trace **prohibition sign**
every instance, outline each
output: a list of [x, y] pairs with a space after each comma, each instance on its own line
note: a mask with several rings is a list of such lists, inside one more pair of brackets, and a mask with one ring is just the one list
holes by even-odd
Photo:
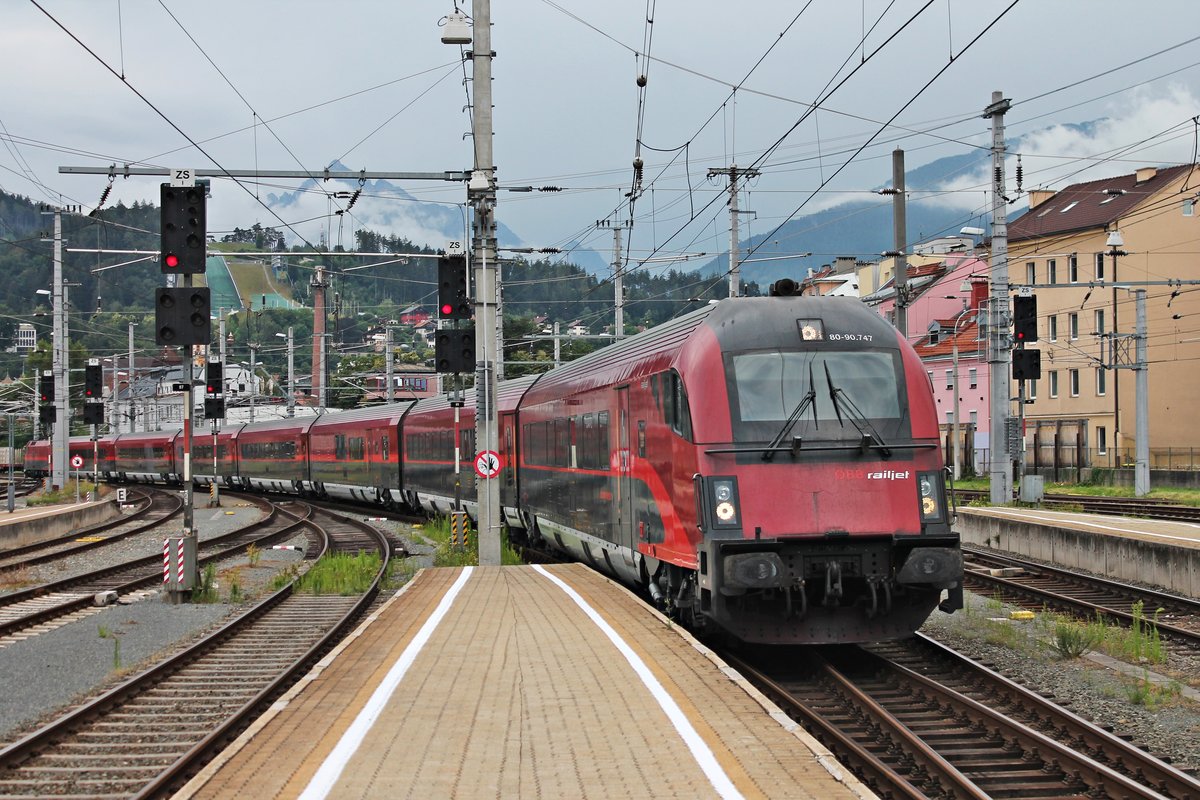
[[84, 462], [82, 457], [78, 455], [72, 457], [70, 462], [72, 467], [77, 468], [81, 468]]
[[488, 479], [496, 477], [499, 473], [502, 467], [502, 460], [497, 452], [490, 450], [485, 450], [477, 454], [474, 460], [474, 467], [475, 471], [481, 478]]

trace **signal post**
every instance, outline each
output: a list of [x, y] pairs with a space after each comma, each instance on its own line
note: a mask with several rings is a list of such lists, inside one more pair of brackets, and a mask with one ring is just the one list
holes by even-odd
[[170, 183], [162, 183], [160, 196], [161, 230], [161, 272], [180, 278], [183, 285], [156, 289], [156, 344], [181, 347], [185, 366], [183, 420], [183, 476], [185, 499], [182, 536], [164, 542], [164, 581], [173, 605], [182, 602], [184, 594], [196, 586], [197, 543], [194, 525], [194, 493], [192, 468], [194, 384], [193, 347], [200, 345], [207, 347], [211, 339], [211, 296], [208, 287], [192, 287], [192, 275], [205, 273], [206, 243], [206, 195], [204, 186], [198, 186], [192, 170], [172, 170]]

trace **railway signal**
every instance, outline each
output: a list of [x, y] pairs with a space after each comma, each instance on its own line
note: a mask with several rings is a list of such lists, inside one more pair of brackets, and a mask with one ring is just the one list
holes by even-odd
[[85, 368], [84, 395], [87, 400], [97, 400], [101, 399], [103, 392], [103, 377], [102, 373], [103, 367], [99, 364], [87, 364]]
[[471, 319], [473, 309], [468, 294], [466, 257], [462, 255], [451, 255], [438, 258], [438, 310], [440, 319], [457, 320]]
[[39, 390], [40, 401], [43, 403], [53, 403], [55, 399], [54, 382], [52, 373], [47, 372], [40, 377]]
[[211, 300], [210, 289], [206, 287], [195, 287], [173, 288], [163, 287], [156, 289], [156, 343], [162, 345], [188, 346], [209, 344], [211, 337]]
[[1017, 296], [1013, 298], [1013, 316], [1014, 338], [1018, 344], [1038, 341], [1037, 322], [1037, 298], [1033, 295], [1027, 296]]
[[164, 182], [160, 190], [161, 270], [164, 274], [203, 274], [205, 270], [206, 212], [206, 195], [204, 186], [174, 186]]
[[83, 409], [83, 423], [89, 425], [100, 425], [104, 424], [104, 406], [102, 402], [92, 402], [90, 403], [85, 403]]
[[1013, 352], [1012, 365], [1012, 376], [1014, 380], [1037, 380], [1041, 378], [1041, 351], [1036, 349], [1027, 350], [1020, 349]]
[[466, 329], [446, 329], [437, 331], [435, 341], [435, 372], [440, 373], [462, 373], [473, 372], [476, 367], [475, 344], [475, 332], [473, 327]]
[[206, 397], [215, 397], [223, 394], [223, 365], [221, 361], [209, 360], [206, 365]]

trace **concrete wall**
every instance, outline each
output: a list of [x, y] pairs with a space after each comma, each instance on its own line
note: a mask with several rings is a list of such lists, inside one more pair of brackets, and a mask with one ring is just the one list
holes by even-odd
[[1200, 597], [1200, 549], [1060, 528], [1051, 525], [999, 518], [960, 508], [956, 528], [965, 543], [987, 546], [1043, 560], [1068, 567], [1083, 569], [1121, 581], [1135, 581], [1157, 585], [1172, 593], [1195, 598]]
[[[114, 498], [96, 503], [92, 503], [62, 511], [52, 506], [45, 509], [46, 513], [31, 517], [18, 518], [9, 523], [0, 525], [0, 549], [17, 547], [35, 543], [66, 534], [72, 530], [106, 521], [116, 516], [120, 513]], [[6, 516], [0, 511], [0, 522], [4, 522]]]

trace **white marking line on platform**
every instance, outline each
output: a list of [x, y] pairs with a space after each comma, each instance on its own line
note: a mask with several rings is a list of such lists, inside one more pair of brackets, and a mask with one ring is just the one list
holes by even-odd
[[444, 596], [435, 610], [391, 668], [379, 686], [320, 767], [300, 796], [300, 800], [317, 800], [328, 796], [348, 763], [380, 715], [409, 668], [443, 619], [473, 571], [473, 567], [465, 567], [462, 573]]
[[743, 798], [741, 794], [717, 761], [711, 750], [697, 732], [685, 714], [644, 662], [620, 636], [573, 588], [538, 564], [532, 567], [560, 587], [602, 631], [625, 658], [673, 724], [700, 767], [720, 796], [724, 798]]
[[[1027, 514], [1018, 512], [1002, 511], [997, 513], [1005, 516], [1030, 519], [1044, 523], [1056, 519], [1103, 530], [1141, 535], [1164, 539], [1175, 540], [1196, 543], [1197, 539], [1193, 537], [1171, 535], [1152, 532], [1144, 530], [1124, 528], [1113, 526], [1109, 526], [1068, 517], [1049, 517], [1042, 515]], [[1197, 527], [1191, 523], [1184, 523], [1174, 522], [1171, 524], [1182, 524]]]

